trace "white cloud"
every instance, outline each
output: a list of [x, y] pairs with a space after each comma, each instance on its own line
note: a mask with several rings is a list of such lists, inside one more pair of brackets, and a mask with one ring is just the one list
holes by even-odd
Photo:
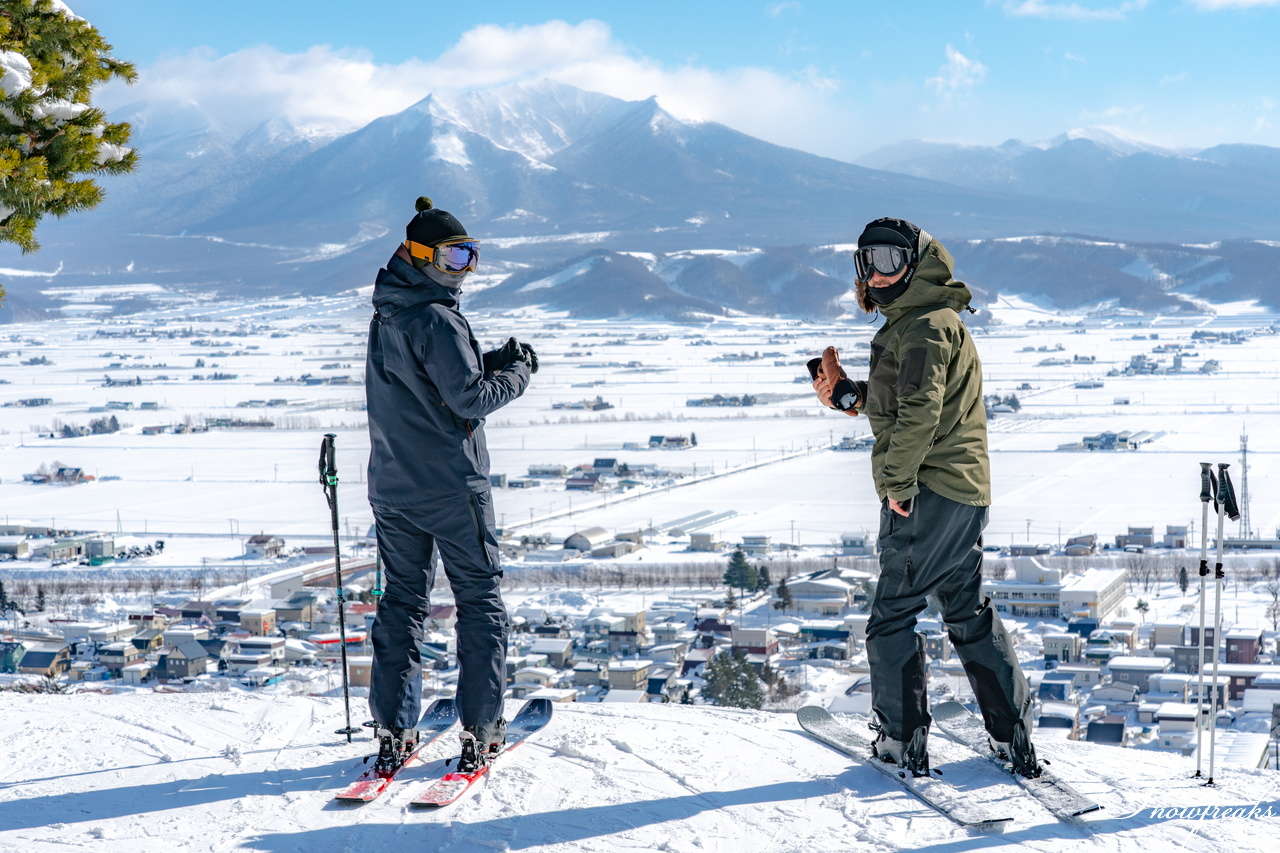
[[425, 95], [426, 64], [415, 60], [394, 66], [376, 64], [365, 51], [338, 51], [321, 45], [296, 54], [286, 54], [264, 44], [219, 57], [207, 48], [165, 58], [140, 71], [138, 82], [130, 88], [118, 83], [107, 84], [97, 101], [108, 110], [136, 101], [162, 107], [166, 104], [197, 104], [216, 122], [235, 134], [243, 132], [267, 119], [280, 116], [305, 126], [328, 126], [343, 130], [353, 129], [377, 117], [404, 109]]
[[974, 87], [984, 79], [987, 69], [981, 62], [967, 58], [948, 43], [946, 47], [947, 62], [939, 70], [939, 76], [928, 78], [926, 84], [940, 94], [945, 95], [952, 94]]
[[1082, 21], [1105, 20], [1126, 20], [1129, 14], [1141, 10], [1149, 4], [1151, 0], [1126, 0], [1117, 4], [1091, 5], [1072, 2], [1052, 2], [1052, 0], [1019, 0], [1019, 2], [1009, 2], [1002, 2], [1006, 13], [1015, 17], [1030, 17]]
[[1164, 86], [1184, 81], [1189, 77], [1188, 73], [1184, 71], [1174, 74], [1165, 74], [1160, 81], [1159, 85]]
[[139, 82], [127, 90], [113, 83], [104, 88], [98, 101], [109, 110], [134, 101], [196, 104], [231, 132], [244, 132], [270, 117], [281, 116], [301, 125], [350, 130], [404, 109], [431, 93], [446, 95], [545, 77], [633, 101], [656, 95], [663, 107], [682, 116], [717, 121], [772, 142], [832, 153], [841, 149], [840, 137], [848, 133], [852, 115], [834, 115], [828, 98], [840, 88], [839, 81], [810, 69], [798, 74], [784, 74], [767, 68], [747, 66], [720, 70], [690, 65], [671, 67], [637, 54], [615, 40], [607, 24], [595, 20], [575, 24], [555, 21], [524, 27], [476, 26], [436, 58], [411, 60], [395, 65], [377, 63], [369, 53], [318, 46], [290, 55], [269, 46], [253, 47], [220, 57], [205, 50], [168, 58], [140, 71]]

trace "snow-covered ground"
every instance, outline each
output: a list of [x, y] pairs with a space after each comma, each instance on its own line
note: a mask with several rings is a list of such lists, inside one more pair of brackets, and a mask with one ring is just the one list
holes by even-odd
[[[1000, 836], [963, 830], [910, 797], [885, 777], [805, 737], [791, 715], [679, 706], [558, 705], [547, 729], [501, 761], [488, 783], [458, 804], [438, 811], [420, 811], [407, 804], [457, 749], [450, 735], [431, 746], [382, 799], [361, 807], [337, 806], [330, 797], [360, 771], [371, 741], [349, 744], [332, 732], [343, 724], [340, 699], [221, 693], [113, 696], [0, 696], [0, 849], [38, 853], [75, 849], [99, 851], [263, 851], [267, 853], [340, 853], [375, 850], [700, 851], [854, 851], [1019, 849], [1041, 851], [1273, 851], [1280, 812], [1280, 777], [1273, 772], [1220, 769], [1214, 789], [1197, 784], [1190, 761], [1164, 754], [1045, 739], [1040, 748], [1060, 775], [1105, 807], [1073, 824], [1058, 821], [1011, 784], [1008, 796], [1015, 820]], [[957, 778], [985, 760], [939, 746]], [[1151, 809], [1231, 809], [1233, 817], [1198, 811], [1175, 817]]]

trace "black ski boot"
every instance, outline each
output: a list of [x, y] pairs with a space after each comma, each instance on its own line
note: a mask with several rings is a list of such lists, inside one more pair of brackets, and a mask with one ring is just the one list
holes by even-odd
[[1019, 722], [1014, 729], [1012, 742], [1005, 742], [991, 741], [993, 751], [1001, 758], [1010, 762], [1015, 772], [1027, 778], [1038, 778], [1042, 772], [1042, 768], [1037, 759], [1034, 747], [1031, 742], [1023, 725]]
[[460, 733], [462, 748], [457, 770], [464, 773], [475, 772], [489, 763], [502, 750], [505, 743], [506, 722], [503, 718], [488, 726], [465, 726]]
[[417, 728], [399, 728], [378, 726], [375, 731], [379, 741], [379, 750], [374, 769], [380, 773], [393, 773], [406, 763], [417, 749], [418, 733]]
[[872, 725], [879, 733], [872, 745], [873, 753], [880, 760], [897, 765], [917, 777], [928, 776], [930, 772], [927, 744], [928, 728], [924, 726], [918, 727], [908, 743], [887, 736], [882, 726]]

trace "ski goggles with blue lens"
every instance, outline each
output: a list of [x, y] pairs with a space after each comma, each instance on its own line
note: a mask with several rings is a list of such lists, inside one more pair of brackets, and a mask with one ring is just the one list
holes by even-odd
[[859, 281], [869, 281], [874, 271], [889, 277], [897, 274], [911, 263], [911, 251], [895, 245], [870, 245], [857, 248], [854, 258], [856, 274]]
[[477, 241], [466, 238], [453, 241], [448, 241], [432, 246], [421, 244], [408, 239], [403, 243], [412, 257], [426, 261], [445, 274], [458, 275], [475, 270], [478, 262], [479, 254], [479, 246]]

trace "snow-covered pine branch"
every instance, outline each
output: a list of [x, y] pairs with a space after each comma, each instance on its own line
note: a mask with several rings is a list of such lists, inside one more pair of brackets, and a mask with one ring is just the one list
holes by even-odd
[[61, 0], [13, 0], [0, 9], [0, 241], [16, 243], [27, 253], [38, 248], [34, 230], [44, 214], [60, 215], [97, 206], [103, 194], [94, 179], [95, 174], [131, 172], [137, 155], [128, 145], [130, 130], [128, 123], [109, 123], [91, 101], [92, 89], [113, 77], [132, 82], [137, 75], [132, 65], [110, 57], [111, 48], [92, 25], [72, 12]]

